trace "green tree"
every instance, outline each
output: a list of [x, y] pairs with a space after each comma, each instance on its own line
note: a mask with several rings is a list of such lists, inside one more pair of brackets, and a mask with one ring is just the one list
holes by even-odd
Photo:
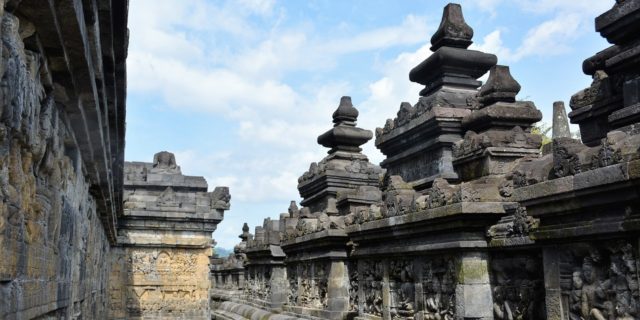
[[533, 134], [534, 134], [542, 136], [542, 146], [552, 142], [552, 139], [550, 135], [552, 127], [551, 127], [545, 123], [538, 123], [532, 127], [531, 132]]

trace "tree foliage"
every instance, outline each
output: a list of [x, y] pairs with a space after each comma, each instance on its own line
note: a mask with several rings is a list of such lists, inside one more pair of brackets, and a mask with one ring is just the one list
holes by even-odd
[[545, 123], [538, 123], [532, 127], [531, 132], [533, 134], [539, 135], [542, 136], [542, 146], [552, 142], [551, 133], [551, 129], [553, 128]]

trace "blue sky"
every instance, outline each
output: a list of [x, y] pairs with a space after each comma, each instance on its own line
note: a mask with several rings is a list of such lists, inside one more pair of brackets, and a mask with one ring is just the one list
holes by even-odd
[[[313, 1], [238, 0], [230, 1], [204, 1], [135, 0], [130, 2], [126, 155], [126, 161], [151, 161], [154, 153], [163, 150], [174, 152], [184, 174], [205, 176], [210, 186], [227, 185], [231, 190], [233, 204], [213, 236], [221, 247], [230, 248], [237, 242], [243, 222], [248, 222], [252, 229], [267, 217], [276, 218], [287, 209], [290, 200], [300, 201], [296, 186], [298, 177], [309, 167], [309, 163], [323, 158], [328, 150], [316, 144], [316, 137], [331, 127], [331, 115], [343, 95], [349, 95], [360, 112], [359, 126], [373, 131], [395, 115], [402, 101], [416, 103], [421, 87], [408, 81], [408, 71], [428, 56], [431, 36], [438, 26], [446, 1]], [[543, 112], [545, 121], [550, 121], [553, 101], [564, 100], [567, 105], [571, 95], [592, 82], [581, 71], [581, 62], [608, 45], [594, 30], [593, 18], [613, 6], [614, 1], [592, 0], [477, 0], [461, 2], [465, 18], [475, 33], [472, 48], [497, 54], [499, 64], [508, 65], [522, 88], [518, 98], [533, 101]], [[372, 163], [378, 163], [384, 159], [370, 141], [364, 148]]]

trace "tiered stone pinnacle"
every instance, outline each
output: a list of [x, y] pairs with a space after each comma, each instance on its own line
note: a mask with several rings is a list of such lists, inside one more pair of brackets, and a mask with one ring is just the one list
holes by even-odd
[[463, 125], [465, 129], [478, 131], [494, 128], [498, 128], [510, 130], [517, 126], [523, 129], [529, 129], [533, 123], [541, 120], [542, 114], [531, 101], [516, 101], [515, 97], [521, 88], [518, 82], [512, 77], [508, 66], [496, 65], [490, 70], [490, 74], [486, 83], [480, 88], [477, 98], [478, 103], [477, 108], [481, 110], [475, 110], [463, 120]]
[[244, 242], [246, 242], [250, 235], [249, 231], [251, 230], [246, 222], [243, 224], [242, 230], [242, 234], [238, 237]]
[[467, 181], [489, 175], [501, 175], [510, 172], [516, 164], [514, 160], [527, 156], [536, 156], [539, 152], [541, 141], [540, 136], [531, 134], [530, 129], [533, 124], [542, 119], [542, 114], [531, 101], [516, 101], [516, 96], [522, 87], [512, 76], [508, 66], [497, 65], [492, 67], [487, 81], [480, 89], [476, 99], [478, 107], [462, 120], [462, 124], [466, 132], [463, 140], [457, 142], [454, 148], [454, 158], [453, 163], [462, 180]]
[[608, 132], [615, 130], [631, 133], [640, 131], [637, 124], [640, 119], [640, 78], [638, 78], [639, 69], [636, 62], [640, 59], [640, 47], [638, 43], [638, 34], [640, 34], [640, 1], [618, 1], [611, 9], [596, 18], [596, 30], [613, 45], [606, 49], [587, 59], [583, 63], [583, 71], [587, 74], [592, 76], [593, 81], [590, 87], [580, 91], [572, 96], [570, 106], [573, 111], [569, 113], [570, 121], [580, 125], [582, 142], [589, 146], [597, 146], [602, 138], [606, 137]]
[[455, 86], [463, 88], [476, 89], [482, 84], [476, 79], [486, 73], [490, 67], [496, 64], [497, 60], [495, 55], [466, 49], [472, 43], [473, 29], [467, 25], [462, 14], [460, 4], [449, 4], [444, 9], [441, 23], [439, 28], [431, 39], [433, 54], [423, 62], [410, 71], [409, 77], [411, 81], [426, 85], [420, 93], [421, 96], [427, 96], [443, 86]]
[[303, 199], [301, 204], [307, 207], [313, 212], [327, 211], [331, 214], [337, 214], [335, 201], [337, 192], [352, 190], [361, 185], [377, 186], [380, 168], [368, 162], [366, 155], [362, 154], [360, 146], [370, 140], [373, 136], [371, 131], [356, 127], [358, 111], [353, 105], [350, 97], [345, 96], [340, 99], [339, 106], [333, 114], [334, 127], [318, 137], [317, 142], [324, 147], [330, 148], [329, 155], [317, 163], [313, 162], [308, 170], [299, 179], [298, 189]]
[[[407, 102], [402, 103], [396, 118], [387, 120], [385, 126], [376, 130], [376, 145], [387, 158], [380, 164], [391, 175], [398, 175], [413, 185], [416, 190], [428, 189], [436, 178], [443, 178], [451, 182], [459, 181], [458, 174], [453, 170], [451, 150], [454, 143], [463, 137], [461, 122], [476, 106], [474, 102], [482, 82], [477, 80], [498, 62], [495, 55], [467, 49], [472, 42], [473, 30], [465, 21], [459, 4], [449, 4], [444, 9], [440, 25], [431, 40], [433, 54], [409, 72], [409, 79], [425, 86], [420, 92], [420, 99], [413, 107]], [[487, 88], [496, 92], [484, 95], [487, 103], [515, 95], [509, 91]]]
[[331, 154], [338, 151], [355, 152], [359, 152], [363, 149], [359, 147], [374, 137], [371, 131], [356, 127], [356, 123], [358, 115], [358, 110], [354, 108], [350, 97], [343, 96], [337, 109], [333, 114], [334, 127], [318, 137], [317, 141], [320, 145], [331, 148], [328, 153]]
[[484, 107], [496, 102], [515, 102], [515, 98], [521, 88], [520, 84], [512, 77], [508, 66], [496, 65], [490, 71], [489, 77], [486, 84], [481, 87], [479, 94], [478, 102]]

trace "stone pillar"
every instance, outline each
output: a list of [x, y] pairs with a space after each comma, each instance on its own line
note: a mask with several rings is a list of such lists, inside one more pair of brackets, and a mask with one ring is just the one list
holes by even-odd
[[216, 283], [218, 288], [222, 287], [224, 283], [223, 277], [222, 273], [217, 273], [216, 275], [217, 281]]
[[571, 138], [571, 134], [568, 119], [563, 101], [557, 101], [553, 103], [553, 109], [552, 132], [552, 138]]
[[243, 287], [244, 289], [245, 283], [245, 277], [244, 270], [240, 270], [238, 273], [238, 287], [241, 291]]
[[562, 301], [562, 295], [560, 283], [560, 271], [558, 253], [555, 248], [543, 248], [543, 255], [544, 276], [545, 296], [545, 302], [548, 320], [564, 320], [565, 310]]
[[[426, 308], [424, 301], [424, 289], [423, 285], [422, 280], [424, 276], [423, 271], [421, 267], [423, 260], [419, 258], [415, 258], [413, 261], [414, 288], [415, 290], [414, 292], [415, 310], [425, 310]], [[416, 315], [416, 319], [421, 320], [423, 316], [423, 313], [419, 312]]]
[[360, 315], [364, 314], [365, 306], [365, 301], [366, 297], [364, 287], [366, 283], [365, 281], [366, 281], [363, 277], [365, 270], [365, 265], [363, 260], [359, 259], [357, 261], [358, 283], [358, 293], [357, 291], [358, 299], [358, 314]]
[[227, 272], [225, 283], [225, 287], [228, 287], [233, 285], [233, 276], [231, 272]]
[[347, 266], [344, 261], [339, 260], [330, 262], [330, 270], [328, 282], [328, 311], [347, 311], [349, 307], [349, 297], [348, 286], [349, 282]]
[[391, 301], [391, 296], [389, 282], [389, 264], [387, 260], [383, 264], [383, 280], [382, 289], [383, 311], [383, 319], [387, 320], [391, 319], [390, 309]]
[[494, 319], [492, 307], [493, 305], [488, 269], [488, 256], [486, 253], [474, 252], [465, 252], [460, 257], [458, 272], [458, 283], [456, 287], [456, 314], [461, 319]]
[[288, 291], [289, 287], [288, 285], [286, 268], [284, 264], [282, 265], [275, 265], [271, 267], [270, 286], [271, 290], [270, 295], [270, 306], [274, 311], [281, 310], [282, 305], [286, 303], [288, 298]]

